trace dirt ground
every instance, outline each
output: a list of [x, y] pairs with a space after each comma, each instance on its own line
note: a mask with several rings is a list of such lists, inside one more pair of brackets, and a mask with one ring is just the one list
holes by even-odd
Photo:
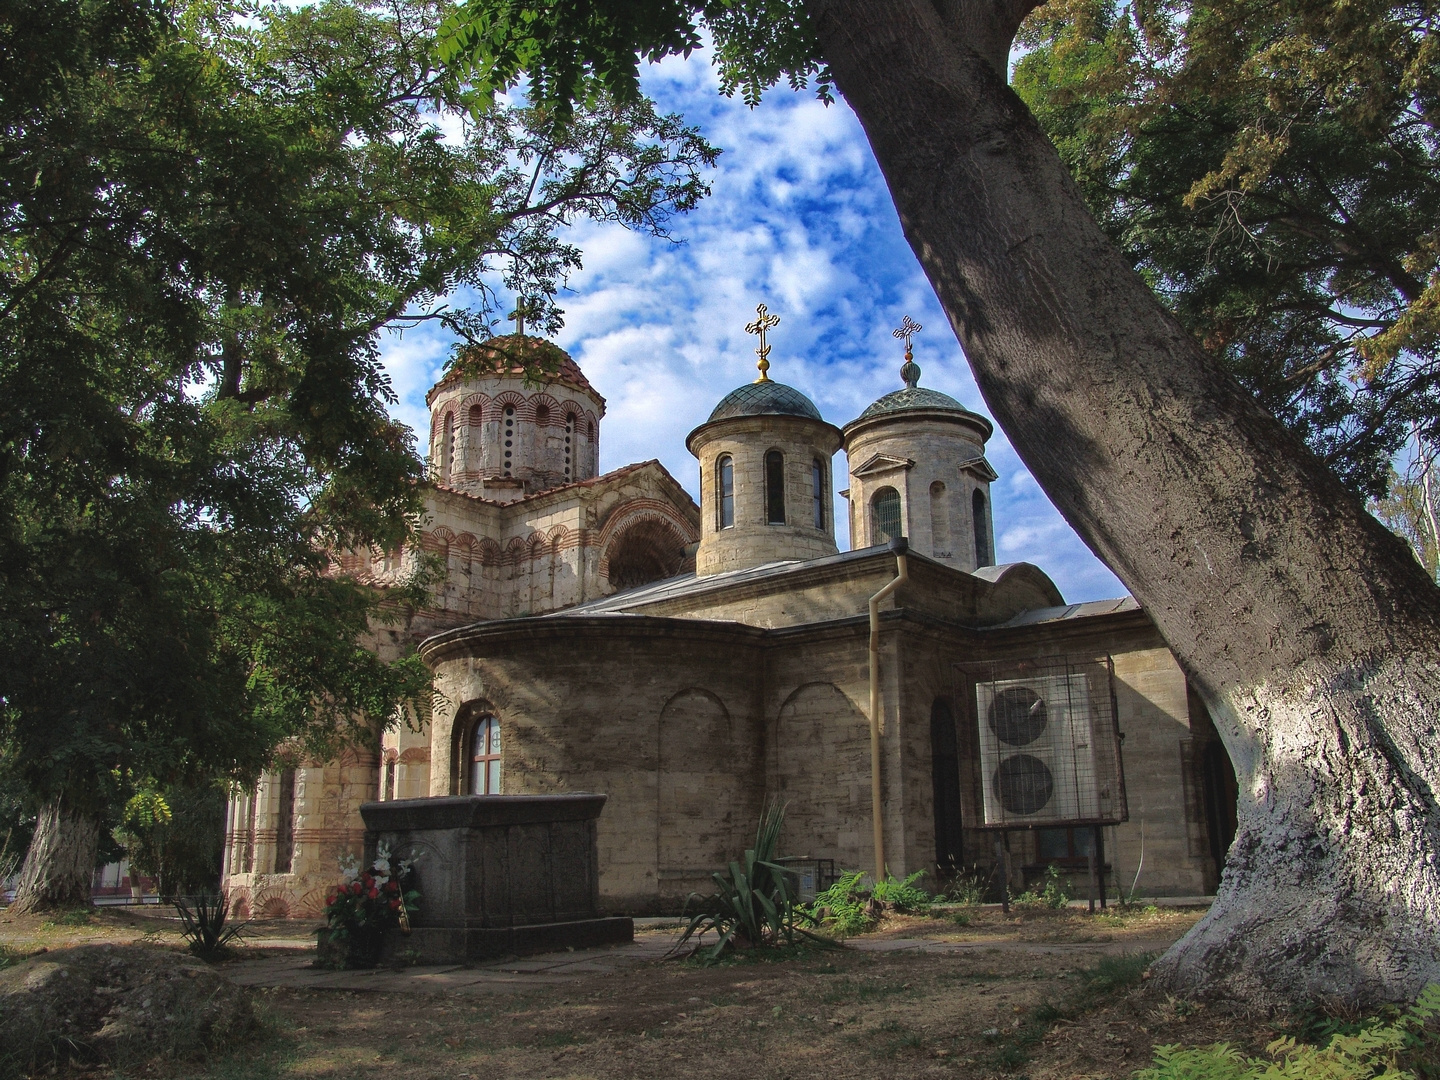
[[[879, 1074], [967, 1078], [1026, 1077], [1035, 1080], [1126, 1078], [1149, 1062], [1154, 1044], [1230, 1042], [1253, 1053], [1274, 1036], [1265, 1020], [1166, 999], [1139, 980], [1145, 956], [1164, 948], [1198, 919], [1197, 910], [1152, 910], [1091, 917], [1080, 911], [1026, 911], [1007, 917], [995, 909], [969, 909], [967, 926], [948, 919], [896, 917], [844, 948], [808, 947], [778, 961], [745, 960], [707, 967], [693, 961], [664, 960], [508, 994], [377, 993], [348, 990], [257, 990], [254, 997], [265, 1025], [250, 1045], [204, 1064], [151, 1063], [143, 1075], [214, 1080], [403, 1076], [417, 1080], [493, 1077], [569, 1080], [641, 1080], [702, 1072], [712, 1080], [873, 1077]], [[142, 940], [179, 946], [174, 927], [127, 913], [101, 913], [87, 927], [0, 917], [0, 944], [19, 954], [86, 941]], [[244, 951], [250, 955], [304, 936], [305, 923], [265, 924]], [[906, 937], [975, 944], [958, 952], [880, 951]], [[119, 1075], [91, 1069], [90, 1078]]]

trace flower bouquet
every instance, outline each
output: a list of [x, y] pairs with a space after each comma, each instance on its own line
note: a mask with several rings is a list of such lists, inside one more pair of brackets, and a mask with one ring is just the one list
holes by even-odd
[[377, 966], [384, 932], [397, 927], [407, 934], [410, 930], [410, 914], [416, 910], [420, 894], [413, 886], [413, 858], [392, 864], [390, 849], [382, 843], [371, 866], [362, 870], [353, 854], [341, 860], [342, 881], [327, 897], [324, 912], [327, 928], [319, 932], [322, 965], [352, 968]]

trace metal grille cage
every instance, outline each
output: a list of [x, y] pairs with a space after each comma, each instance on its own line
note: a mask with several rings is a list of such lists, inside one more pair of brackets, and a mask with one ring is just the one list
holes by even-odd
[[978, 739], [984, 827], [994, 829], [1116, 824], [1128, 818], [1110, 658], [1047, 657], [1039, 660], [956, 664], [957, 700], [974, 702]]

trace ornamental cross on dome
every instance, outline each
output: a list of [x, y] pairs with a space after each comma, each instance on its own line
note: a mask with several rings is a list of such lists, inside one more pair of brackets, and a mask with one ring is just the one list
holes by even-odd
[[900, 327], [892, 331], [892, 336], [898, 339], [904, 338], [906, 360], [911, 360], [913, 356], [912, 351], [912, 338], [914, 334], [922, 330], [923, 326], [913, 321], [907, 314], [903, 319]]
[[900, 327], [892, 331], [892, 336], [898, 339], [903, 338], [905, 343], [905, 362], [902, 366], [901, 373], [902, 379], [907, 387], [913, 389], [917, 385], [921, 370], [913, 361], [912, 340], [913, 335], [924, 328], [906, 315], [903, 319]]
[[770, 381], [767, 373], [770, 366], [768, 359], [771, 347], [766, 343], [766, 331], [773, 328], [781, 321], [777, 315], [769, 314], [767, 306], [763, 302], [757, 306], [757, 319], [747, 325], [745, 331], [751, 334], [757, 334], [759, 338], [759, 346], [755, 351], [759, 359], [757, 365], [760, 375], [755, 381], [759, 382]]

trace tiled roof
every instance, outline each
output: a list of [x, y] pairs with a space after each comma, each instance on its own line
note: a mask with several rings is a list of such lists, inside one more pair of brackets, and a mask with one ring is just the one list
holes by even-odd
[[[618, 468], [594, 477], [525, 494], [518, 499], [505, 501], [489, 499], [442, 483], [431, 482], [435, 489], [483, 503], [499, 506], [513, 506], [526, 501], [548, 496], [568, 490], [594, 486], [617, 480], [644, 469], [652, 467], [657, 468], [678, 487], [683, 488], [658, 459], [650, 459]], [[692, 498], [689, 505], [695, 505]]]
[[532, 373], [537, 369], [543, 372], [540, 382], [559, 382], [594, 397], [604, 408], [604, 399], [596, 392], [574, 360], [561, 348], [548, 340], [520, 335], [508, 335], [490, 339], [485, 345], [473, 346], [453, 362], [446, 373], [427, 394], [428, 405], [439, 390], [463, 379], [490, 376], [524, 377], [529, 362]]

